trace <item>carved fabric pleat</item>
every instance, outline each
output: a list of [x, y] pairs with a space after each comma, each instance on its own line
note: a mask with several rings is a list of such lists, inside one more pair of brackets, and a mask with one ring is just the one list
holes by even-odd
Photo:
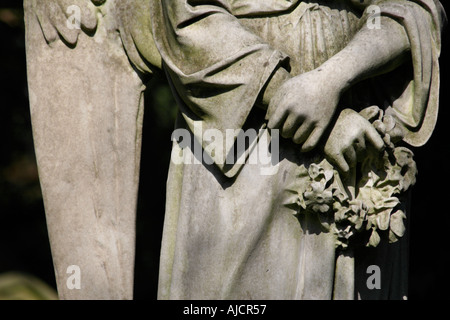
[[239, 19], [243, 24], [257, 33], [266, 41], [274, 47], [279, 49], [285, 53], [290, 57], [290, 61], [291, 73], [295, 75], [315, 69], [347, 45], [357, 30], [359, 19], [357, 13], [353, 11], [352, 7], [344, 2], [339, 1], [330, 6], [321, 5], [320, 2], [302, 2], [289, 14], [277, 16], [272, 16], [264, 18], [245, 18]]

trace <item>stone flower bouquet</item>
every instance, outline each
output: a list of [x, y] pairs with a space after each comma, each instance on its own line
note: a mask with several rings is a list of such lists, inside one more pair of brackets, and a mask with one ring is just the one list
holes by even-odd
[[299, 167], [295, 182], [286, 189], [289, 195], [285, 205], [295, 210], [297, 215], [308, 214], [315, 214], [326, 231], [333, 232], [336, 236], [336, 246], [345, 249], [356, 235], [360, 234], [366, 246], [375, 247], [381, 242], [381, 233], [386, 233], [390, 243], [395, 242], [404, 235], [406, 215], [402, 209], [400, 198], [415, 183], [417, 170], [412, 151], [404, 147], [396, 147], [395, 143], [402, 139], [402, 134], [393, 117], [384, 113], [380, 108], [373, 106], [363, 110], [359, 113], [372, 123], [386, 143], [383, 152], [368, 151], [366, 157], [354, 168], [353, 178], [344, 180], [332, 164], [325, 159], [318, 163], [311, 163], [307, 169], [304, 165]]

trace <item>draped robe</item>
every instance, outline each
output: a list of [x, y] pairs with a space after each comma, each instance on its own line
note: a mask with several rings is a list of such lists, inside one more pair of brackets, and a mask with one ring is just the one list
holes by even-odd
[[[208, 129], [219, 130], [225, 138], [227, 129], [260, 129], [265, 127], [265, 111], [258, 107], [258, 100], [271, 76], [281, 66], [294, 75], [315, 69], [343, 48], [366, 21], [367, 13], [356, 9], [349, 1], [221, 0], [165, 0], [151, 2], [151, 15], [154, 38], [180, 110], [176, 127], [190, 130], [189, 142], [174, 139], [172, 160], [181, 154], [192, 161], [171, 161], [167, 186], [167, 198], [160, 266], [158, 299], [324, 299], [383, 298], [400, 299], [407, 296], [407, 237], [394, 244], [383, 244], [373, 249], [364, 248], [361, 254], [339, 256], [335, 243], [335, 235], [327, 231], [310, 215], [298, 215], [284, 204], [284, 191], [295, 179], [296, 168], [318, 162], [324, 156], [318, 151], [301, 155], [298, 145], [280, 137], [278, 152], [269, 165], [276, 169], [270, 174], [261, 174], [262, 163], [249, 163], [248, 159], [260, 148], [268, 148], [260, 143], [266, 131], [248, 143], [243, 156], [247, 163], [228, 161], [231, 150], [229, 141], [220, 153], [207, 147], [211, 141], [202, 137]], [[392, 114], [405, 131], [404, 142], [414, 146], [424, 145], [434, 128], [438, 107], [440, 31], [445, 17], [439, 1], [429, 0], [415, 1], [393, 0], [379, 2], [381, 14], [394, 19], [405, 27], [411, 47], [411, 59], [388, 75], [370, 79], [347, 93], [347, 99], [340, 104], [359, 110], [375, 104]], [[367, 269], [371, 265], [380, 265], [382, 284], [380, 290], [369, 290], [366, 285]], [[202, 148], [201, 157], [194, 151]]]

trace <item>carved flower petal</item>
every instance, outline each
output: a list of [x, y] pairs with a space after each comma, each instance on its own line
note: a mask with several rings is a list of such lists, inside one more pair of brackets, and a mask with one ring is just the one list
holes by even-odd
[[382, 230], [387, 230], [389, 227], [390, 215], [391, 209], [387, 209], [389, 210], [385, 210], [380, 213], [377, 214], [377, 224], [379, 229]]
[[330, 210], [330, 206], [326, 204], [314, 204], [312, 207], [313, 211], [322, 213], [326, 213]]
[[334, 217], [336, 222], [339, 222], [345, 219], [348, 211], [349, 211], [348, 208], [342, 207], [339, 210], [335, 211], [335, 213]]
[[309, 166], [308, 171], [308, 173], [310, 177], [314, 180], [319, 177], [323, 173], [323, 169], [318, 165], [314, 163], [313, 163]]
[[333, 178], [334, 175], [334, 172], [331, 170], [324, 170], [324, 175], [327, 183], [329, 181]]
[[404, 234], [406, 229], [403, 220], [407, 218], [403, 211], [399, 210], [395, 212], [395, 213], [391, 215], [390, 222], [390, 230], [395, 233], [398, 237], [402, 237]]
[[394, 243], [398, 241], [399, 239], [392, 230], [389, 230], [389, 243]]
[[312, 190], [317, 193], [318, 192], [323, 192], [325, 189], [325, 184], [318, 182], [312, 182], [311, 185]]
[[344, 203], [347, 199], [348, 201], [348, 196], [344, 193], [338, 189], [336, 188], [333, 193], [333, 197], [334, 197], [337, 203]]
[[412, 164], [414, 162], [413, 157], [414, 155], [412, 151], [404, 147], [399, 147], [394, 149], [394, 155], [396, 159], [398, 164], [403, 167], [403, 166], [407, 166]]
[[372, 233], [369, 239], [368, 246], [377, 247], [381, 240], [379, 235], [374, 228], [372, 231]]

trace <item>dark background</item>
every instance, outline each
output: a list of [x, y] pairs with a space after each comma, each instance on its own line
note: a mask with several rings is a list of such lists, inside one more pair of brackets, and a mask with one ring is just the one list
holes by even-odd
[[[44, 212], [33, 148], [27, 89], [22, 1], [18, 0], [12, 1], [2, 0], [0, 4], [0, 214], [0, 274], [10, 271], [18, 271], [38, 277], [54, 288], [55, 283]], [[450, 125], [450, 118], [448, 100], [450, 88], [449, 70], [450, 58], [448, 32], [443, 37], [444, 45], [441, 57], [441, 101], [439, 118], [435, 132], [428, 144], [414, 151], [419, 171], [418, 180], [412, 191], [410, 270], [410, 300], [450, 299], [450, 210], [446, 201], [450, 196], [448, 184], [450, 183], [450, 143], [447, 129]], [[170, 137], [173, 126], [175, 105], [164, 78], [159, 77], [154, 80], [154, 88], [146, 93], [140, 186], [138, 207], [135, 285], [135, 299], [156, 299], [159, 252], [164, 211], [165, 189], [171, 144]], [[447, 8], [449, 2], [442, 1]]]

